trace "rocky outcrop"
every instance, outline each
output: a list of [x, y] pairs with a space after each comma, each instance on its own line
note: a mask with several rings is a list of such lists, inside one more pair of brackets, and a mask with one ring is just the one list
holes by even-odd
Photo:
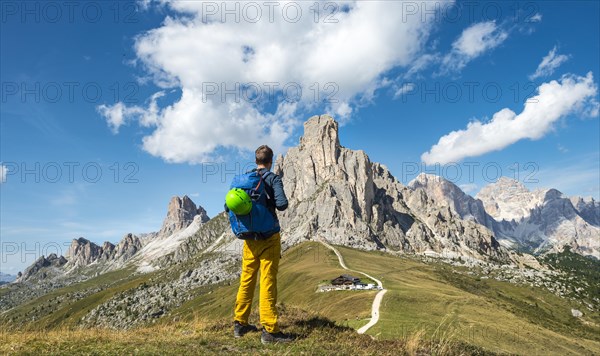
[[474, 198], [464, 192], [457, 186], [453, 183], [439, 176], [422, 173], [407, 185], [413, 190], [423, 189], [436, 205], [445, 205], [450, 207], [452, 211], [460, 216], [463, 220], [471, 220], [487, 227], [493, 232], [495, 220], [487, 213], [482, 201]]
[[370, 161], [368, 156], [361, 150], [351, 150], [344, 147], [339, 142], [337, 122], [327, 115], [311, 117], [304, 125], [304, 134], [298, 146], [289, 149], [285, 157], [280, 156], [276, 161], [274, 171], [282, 177], [290, 204], [287, 210], [279, 214], [283, 229], [283, 241], [289, 245], [312, 239], [324, 239], [332, 243], [365, 249], [388, 249], [419, 253], [434, 253], [455, 256], [462, 255], [482, 259], [506, 257], [506, 251], [502, 251], [490, 231], [475, 222], [465, 221], [447, 207], [435, 206], [424, 190], [414, 191], [404, 186], [393, 177], [385, 166]]
[[203, 207], [197, 207], [195, 203], [186, 195], [182, 198], [175, 196], [170, 200], [168, 207], [167, 215], [158, 234], [163, 237], [169, 236], [175, 232], [184, 229], [191, 224], [196, 215], [200, 215], [202, 224], [210, 219]]
[[116, 246], [106, 240], [101, 247], [84, 238], [79, 238], [73, 240], [67, 254], [68, 267], [79, 267], [91, 265], [96, 262], [105, 263], [116, 261], [125, 261], [132, 257], [138, 251], [143, 247], [139, 238], [130, 233], [125, 235], [122, 239]]
[[178, 246], [173, 255], [169, 255], [166, 261], [162, 262], [163, 264], [168, 263], [185, 261], [202, 251], [214, 242], [225, 233], [230, 232], [230, 227], [226, 212], [223, 212], [202, 225], [195, 234], [185, 240]]
[[593, 199], [594, 198], [571, 197], [570, 200], [574, 207], [577, 211], [578, 215], [582, 217], [585, 221], [591, 225], [595, 226], [600, 227], [600, 204]]
[[44, 279], [50, 276], [54, 276], [56, 274], [56, 270], [66, 264], [67, 260], [62, 256], [57, 256], [54, 252], [46, 257], [41, 255], [33, 264], [26, 268], [24, 272], [18, 274], [16, 282], [22, 282], [30, 280], [34, 278], [39, 279]]
[[86, 266], [96, 261], [101, 257], [103, 253], [103, 249], [99, 246], [92, 242], [82, 237], [73, 240], [67, 252], [66, 258], [69, 262], [69, 266]]
[[114, 255], [115, 245], [107, 241], [105, 241], [102, 246], [102, 253], [100, 257], [100, 260], [104, 262], [107, 261], [111, 260], [113, 255]]
[[135, 255], [142, 247], [140, 239], [136, 236], [130, 233], [124, 236], [114, 249], [114, 253], [111, 257], [112, 260], [121, 261], [125, 261], [129, 259]]
[[290, 201], [288, 210], [280, 214], [286, 243], [291, 244], [304, 240], [321, 237], [332, 242], [355, 247], [372, 249], [383, 246], [371, 230], [369, 224], [372, 213], [372, 205], [375, 193], [372, 179], [371, 162], [363, 151], [351, 151], [340, 146], [338, 135], [338, 123], [328, 116], [315, 116], [305, 123], [305, 134], [300, 140], [300, 145], [289, 149], [286, 157], [278, 157], [274, 171], [282, 177], [287, 196]]
[[86, 327], [96, 326], [122, 330], [131, 328], [138, 325], [151, 322], [169, 313], [171, 309], [177, 308], [185, 302], [197, 296], [198, 292], [196, 288], [207, 285], [219, 283], [238, 277], [240, 268], [239, 257], [227, 255], [203, 260], [194, 268], [185, 270], [175, 277], [148, 284], [144, 283], [136, 287], [119, 293], [96, 307], [83, 317], [79, 326]]

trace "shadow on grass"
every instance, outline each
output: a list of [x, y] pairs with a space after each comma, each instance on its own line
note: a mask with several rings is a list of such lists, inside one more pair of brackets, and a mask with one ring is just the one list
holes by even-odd
[[[334, 321], [320, 315], [297, 308], [282, 304], [277, 305], [279, 317], [278, 321], [281, 331], [292, 336], [296, 339], [305, 339], [314, 334], [323, 337], [338, 335], [341, 333], [354, 333], [357, 331], [350, 327], [338, 324]], [[207, 325], [206, 330], [214, 332], [233, 332], [233, 318], [229, 319], [223, 319], [217, 320]], [[261, 331], [262, 327], [258, 321], [259, 317], [258, 313], [254, 311], [250, 317], [250, 323], [256, 320], [256, 325]]]
[[308, 338], [311, 334], [316, 333], [327, 334], [336, 333], [343, 333], [348, 332], [352, 333], [356, 331], [348, 326], [338, 325], [333, 321], [329, 319], [319, 316], [312, 316], [307, 319], [299, 319], [292, 321], [289, 325], [294, 329], [298, 328], [302, 330], [300, 333], [295, 335], [298, 339]]

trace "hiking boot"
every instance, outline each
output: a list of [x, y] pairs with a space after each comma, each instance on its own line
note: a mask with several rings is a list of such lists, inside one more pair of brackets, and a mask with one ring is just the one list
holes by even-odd
[[253, 332], [258, 331], [257, 327], [253, 325], [249, 324], [242, 324], [238, 321], [234, 321], [234, 337], [237, 338], [241, 337], [247, 333], [249, 332]]
[[281, 332], [274, 333], [270, 333], [263, 329], [262, 332], [261, 338], [261, 342], [264, 344], [275, 343], [283, 343], [290, 342], [294, 340], [294, 337], [290, 335], [285, 334]]

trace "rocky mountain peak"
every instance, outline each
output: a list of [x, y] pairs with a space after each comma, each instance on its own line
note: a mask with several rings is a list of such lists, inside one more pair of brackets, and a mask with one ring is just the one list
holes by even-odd
[[102, 248], [94, 243], [82, 237], [73, 240], [67, 252], [66, 256], [71, 265], [84, 266], [89, 264], [97, 259], [102, 253]]
[[407, 185], [412, 190], [421, 189], [425, 191], [428, 197], [432, 199], [434, 204], [438, 206], [447, 206], [451, 208], [453, 212], [457, 214], [463, 219], [472, 220], [493, 230], [494, 221], [492, 217], [487, 214], [481, 200], [476, 199], [465, 193], [456, 185], [452, 182], [440, 176], [425, 173], [421, 173]]
[[341, 146], [339, 141], [338, 132], [338, 124], [330, 115], [321, 115], [312, 117], [304, 123], [304, 135], [301, 137], [299, 151], [311, 151], [314, 155], [315, 159], [313, 161], [323, 165], [323, 168], [337, 163], [340, 153]]
[[515, 193], [520, 192], [520, 193], [531, 192], [525, 186], [524, 184], [517, 180], [509, 177], [502, 176], [493, 183], [487, 186], [488, 189], [501, 189], [507, 191], [511, 191]]
[[444, 187], [451, 190], [460, 189], [454, 184], [443, 177], [431, 174], [424, 173], [420, 173], [417, 177], [412, 180], [408, 185], [409, 187], [414, 189], [419, 187], [434, 186], [440, 187]]
[[498, 223], [496, 233], [511, 244], [516, 244], [528, 250], [538, 253], [549, 251], [559, 251], [565, 246], [570, 246], [574, 251], [586, 255], [600, 256], [600, 245], [598, 225], [600, 218], [600, 209], [579, 199], [568, 198], [563, 193], [556, 189], [537, 189], [531, 192], [520, 183], [512, 179], [503, 177], [496, 182], [485, 187], [477, 194], [477, 198], [483, 201], [485, 209]]
[[[136, 236], [128, 232], [116, 246], [109, 250], [111, 254], [111, 258], [115, 260], [120, 260], [124, 261], [130, 258], [138, 251], [142, 248], [141, 240]], [[112, 254], [114, 249], [114, 255]]]
[[82, 237], [79, 237], [77, 240], [76, 238], [74, 242], [77, 242], [79, 244], [89, 244], [90, 242], [90, 241]]
[[329, 143], [339, 147], [340, 145], [338, 134], [338, 123], [330, 115], [319, 115], [309, 118], [304, 124], [304, 134], [299, 142], [304, 145], [310, 145], [314, 143]]
[[201, 207], [197, 207], [195, 203], [186, 195], [182, 197], [175, 196], [171, 198], [168, 207], [167, 215], [159, 232], [159, 235], [165, 237], [170, 235], [175, 232], [185, 228], [192, 223], [196, 215], [201, 215], [201, 223], [207, 222], [209, 218], [205, 210]]
[[499, 221], [504, 220], [509, 221], [513, 220], [518, 221], [529, 216], [532, 209], [541, 204], [544, 200], [546, 192], [541, 190], [530, 192], [520, 181], [506, 177], [500, 177], [497, 181], [482, 188], [476, 196], [476, 198], [481, 200], [487, 213]]
[[457, 196], [461, 197], [465, 195], [460, 188], [451, 182], [440, 176], [425, 173], [421, 173], [415, 178], [409, 182], [408, 187], [413, 190], [420, 189], [424, 189], [429, 197], [435, 201], [446, 203], [451, 206], [451, 202], [454, 201]]
[[19, 272], [17, 276], [17, 282], [22, 282], [30, 279], [34, 276], [41, 278], [46, 278], [47, 274], [45, 271], [50, 267], [58, 268], [62, 266], [67, 263], [67, 259], [62, 256], [58, 256], [54, 253], [52, 253], [46, 257], [42, 255], [31, 265], [25, 269], [23, 273]]
[[339, 142], [337, 122], [327, 114], [310, 118], [304, 125], [305, 131], [299, 146], [290, 148], [285, 156], [279, 156], [273, 171], [282, 177], [290, 208], [279, 214], [284, 242], [289, 245], [308, 239], [324, 239], [332, 243], [366, 249], [380, 248], [422, 253], [448, 253], [452, 255], [468, 255], [484, 259], [490, 256], [504, 256], [489, 230], [472, 221], [463, 221], [446, 206], [433, 206], [425, 191], [414, 192], [395, 179], [385, 167], [377, 163], [372, 163], [364, 151], [345, 148]]
[[563, 196], [562, 192], [561, 192], [556, 189], [549, 189], [545, 192], [544, 196], [544, 200], [547, 201], [552, 200], [559, 199], [563, 198]]

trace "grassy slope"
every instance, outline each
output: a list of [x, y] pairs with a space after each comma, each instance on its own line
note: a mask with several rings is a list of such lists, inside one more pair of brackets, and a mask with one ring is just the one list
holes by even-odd
[[[198, 255], [190, 260], [176, 265], [166, 270], [160, 270], [144, 274], [134, 273], [136, 267], [131, 267], [109, 272], [82, 282], [54, 290], [47, 294], [20, 305], [0, 315], [0, 323], [11, 329], [26, 330], [41, 330], [56, 327], [64, 327], [76, 325], [81, 318], [95, 307], [107, 301], [118, 293], [137, 287], [143, 283], [152, 284], [157, 281], [161, 281], [175, 279], [184, 271], [197, 264], [200, 259], [205, 257], [202, 255]], [[69, 296], [84, 293], [87, 289], [102, 287], [100, 291], [90, 294], [78, 300], [72, 300]], [[207, 288], [198, 288], [200, 292]], [[57, 300], [63, 300], [58, 305]]]
[[[278, 299], [281, 303], [292, 305], [337, 321], [338, 323], [355, 327], [362, 326], [370, 316], [370, 308], [375, 292], [371, 291], [341, 291], [325, 293], [316, 293], [317, 285], [326, 279], [331, 279], [345, 272], [339, 265], [333, 252], [324, 250], [320, 244], [308, 243], [293, 248], [285, 253], [281, 260], [278, 281]], [[185, 303], [162, 321], [168, 321], [174, 319], [191, 319], [195, 314], [214, 318], [232, 316], [235, 299], [239, 283], [236, 281], [230, 285], [213, 290], [206, 288], [207, 293]], [[254, 309], [256, 309], [258, 294], [258, 287], [255, 294]]]
[[217, 319], [195, 318], [191, 320], [120, 331], [104, 329], [92, 329], [78, 330], [56, 329], [46, 332], [35, 332], [7, 333], [0, 331], [0, 354], [85, 354], [104, 355], [127, 354], [161, 355], [168, 354], [176, 355], [237, 354], [291, 354], [328, 355], [336, 354], [369, 355], [376, 353], [380, 355], [419, 355], [442, 354], [446, 355], [489, 354], [483, 350], [467, 345], [456, 343], [435, 344], [416, 336], [401, 340], [375, 340], [366, 335], [358, 335], [353, 329], [342, 326], [320, 316], [294, 308], [281, 308], [280, 313], [282, 326], [288, 332], [296, 336], [296, 341], [290, 344], [272, 345], [261, 345], [259, 333], [252, 333], [236, 340], [232, 336], [231, 322], [229, 318]]
[[[67, 306], [52, 314], [52, 322], [45, 321], [37, 327], [38, 331], [4, 332], [0, 329], [0, 353], [65, 353], [69, 352], [103, 354], [128, 353], [164, 354], [165, 350], [175, 354], [205, 354], [229, 352], [257, 353], [372, 354], [374, 350], [383, 355], [414, 354], [485, 354], [484, 350], [459, 342], [431, 342], [422, 338], [418, 333], [402, 339], [377, 341], [366, 335], [358, 335], [354, 330], [368, 321], [374, 291], [344, 291], [325, 293], [315, 293], [317, 285], [344, 272], [339, 266], [334, 253], [319, 244], [307, 243], [292, 249], [283, 256], [279, 273], [280, 322], [283, 329], [297, 336], [298, 340], [290, 345], [263, 346], [259, 340], [258, 334], [252, 334], [240, 340], [233, 339], [231, 335], [231, 315], [238, 283], [204, 287], [197, 290], [198, 297], [189, 301], [160, 320], [156, 325], [124, 331], [115, 331], [95, 328], [82, 330], [69, 328], [83, 312], [91, 308], [87, 303], [96, 304], [123, 289], [139, 284], [143, 276], [127, 279], [104, 291], [101, 296], [90, 296], [73, 305]], [[254, 311], [250, 320], [258, 323], [258, 315]], [[154, 273], [145, 276], [144, 280], [158, 276]], [[51, 327], [50, 331], [41, 331], [42, 327]], [[72, 313], [68, 318], [64, 315], [69, 309]], [[117, 279], [115, 274], [103, 278]], [[77, 306], [80, 312], [72, 312]]]
[[[584, 318], [588, 326], [570, 315], [571, 304], [539, 288], [526, 287], [454, 273], [446, 265], [426, 264], [413, 259], [376, 252], [365, 252], [338, 246], [350, 268], [359, 269], [381, 279], [388, 292], [383, 299], [380, 322], [368, 332], [383, 341], [375, 346], [387, 353], [423, 348], [438, 353], [441, 347], [450, 352], [479, 352], [481, 346], [490, 351], [525, 354], [600, 354], [599, 320]], [[102, 340], [114, 339], [113, 351], [134, 352], [136, 348], [149, 353], [157, 353], [165, 347], [183, 352], [212, 352], [229, 351], [260, 352], [265, 351], [330, 352], [356, 349], [356, 353], [368, 353], [368, 348], [358, 347], [370, 339], [359, 337], [346, 325], [356, 329], [368, 321], [374, 291], [347, 291], [315, 293], [318, 283], [343, 273], [333, 252], [316, 243], [304, 243], [289, 250], [282, 258], [279, 277], [279, 296], [282, 325], [305, 338], [295, 346], [262, 349], [256, 337], [236, 343], [230, 336], [232, 310], [238, 285], [234, 282], [200, 288], [195, 291], [199, 295], [160, 319], [156, 326], [150, 327], [139, 333], [131, 332], [90, 331], [90, 335], [107, 333], [96, 340], [83, 334], [60, 342], [50, 340], [66, 336], [58, 330], [42, 337], [26, 333], [1, 335], [6, 340], [12, 340], [13, 350], [34, 350], [56, 344], [59, 351], [74, 350], [82, 352], [103, 346]], [[120, 270], [97, 278], [118, 281], [102, 295], [93, 295], [50, 315], [39, 324], [39, 328], [72, 325], [83, 313], [120, 290], [138, 285], [143, 280], [159, 277], [158, 272], [129, 278]], [[305, 315], [299, 317], [296, 308], [305, 309]], [[140, 342], [139, 337], [149, 334], [147, 342]], [[23, 308], [41, 303], [36, 299]], [[254, 312], [250, 321], [257, 322], [258, 316]], [[434, 342], [429, 344], [422, 339], [433, 338]], [[83, 287], [75, 285], [67, 288], [75, 290]], [[165, 336], [163, 329], [173, 331]], [[98, 281], [83, 282], [92, 285]], [[473, 348], [464, 344], [478, 345]], [[66, 293], [58, 289], [55, 293]]]
[[[8, 311], [0, 317], [0, 322], [11, 320], [15, 326], [23, 324], [25, 329], [33, 330], [49, 328], [60, 325], [64, 322], [74, 322], [97, 305], [108, 299], [119, 292], [135, 286], [150, 278], [152, 274], [140, 275], [132, 275], [133, 269], [123, 269], [106, 273], [94, 278], [66, 287], [54, 290], [47, 294], [18, 306]], [[68, 300], [69, 296], [77, 293], [81, 293], [90, 288], [94, 288], [103, 285], [103, 290], [73, 302], [61, 303], [57, 306], [53, 306], [58, 299], [64, 298]], [[38, 319], [31, 323], [31, 315], [37, 315]]]
[[383, 299], [380, 322], [369, 331], [372, 335], [378, 335], [383, 338], [396, 338], [422, 329], [430, 337], [438, 339], [452, 338], [481, 346], [496, 352], [531, 354], [587, 354], [600, 353], [600, 329], [595, 319], [586, 321], [596, 327], [587, 325], [569, 315], [571, 307], [569, 302], [539, 288], [526, 287], [493, 280], [480, 280], [475, 277], [453, 273], [449, 266], [428, 264], [405, 258], [400, 258], [376, 252], [367, 253], [339, 246], [349, 268], [356, 268], [381, 278], [388, 292]]

